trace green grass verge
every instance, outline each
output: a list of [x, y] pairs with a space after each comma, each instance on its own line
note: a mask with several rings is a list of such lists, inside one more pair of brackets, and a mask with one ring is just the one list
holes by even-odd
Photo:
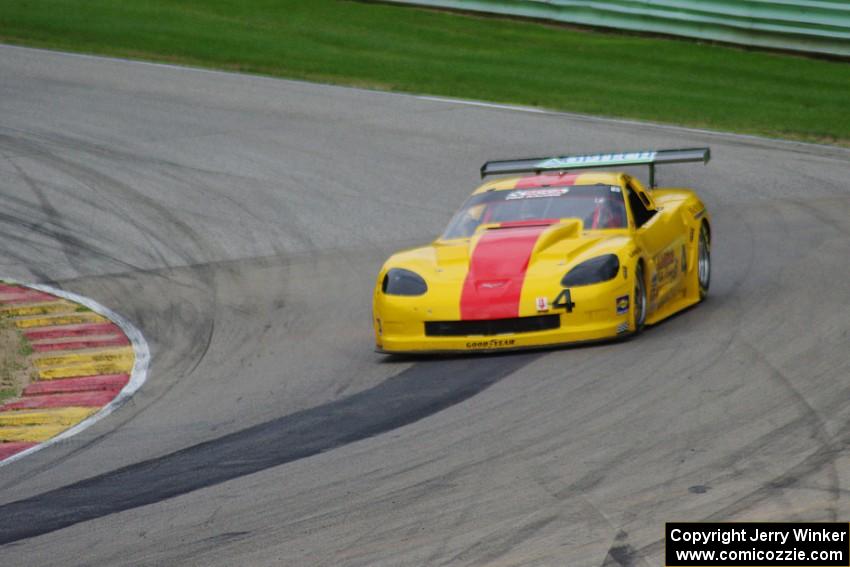
[[0, 12], [0, 41], [102, 54], [176, 62], [317, 81], [530, 105], [583, 113], [632, 118], [822, 142], [850, 143], [850, 64], [673, 40], [581, 31], [523, 21], [471, 16], [386, 5], [334, 0], [3, 0]]
[[17, 389], [11, 388], [4, 389], [0, 389], [0, 405], [7, 399], [16, 397], [18, 394]]
[[34, 368], [28, 357], [34, 352], [32, 346], [22, 333], [14, 326], [9, 318], [5, 316], [0, 319], [0, 404], [9, 399], [19, 396], [24, 387], [38, 377]]

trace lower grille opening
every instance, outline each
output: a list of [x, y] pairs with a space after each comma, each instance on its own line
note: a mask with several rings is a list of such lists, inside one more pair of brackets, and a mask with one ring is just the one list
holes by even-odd
[[523, 333], [546, 330], [557, 329], [560, 325], [560, 316], [556, 314], [516, 318], [485, 320], [451, 321], [445, 321], [425, 322], [425, 336], [441, 336], [496, 335], [510, 333]]

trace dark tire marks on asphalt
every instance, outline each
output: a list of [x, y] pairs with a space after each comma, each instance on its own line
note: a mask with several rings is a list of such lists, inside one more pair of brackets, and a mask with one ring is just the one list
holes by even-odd
[[82, 522], [153, 503], [324, 452], [413, 423], [474, 396], [541, 356], [538, 352], [486, 357], [464, 357], [420, 362], [372, 388], [346, 398], [279, 418], [154, 459], [148, 460], [0, 507], [0, 545], [48, 533]]

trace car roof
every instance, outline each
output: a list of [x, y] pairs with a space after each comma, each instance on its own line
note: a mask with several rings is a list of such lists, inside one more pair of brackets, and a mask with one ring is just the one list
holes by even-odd
[[622, 185], [622, 174], [613, 172], [591, 172], [583, 173], [579, 172], [565, 173], [554, 172], [522, 176], [498, 178], [485, 183], [475, 190], [473, 194], [491, 191], [509, 190], [521, 188], [532, 188], [552, 186], [593, 185], [599, 184], [608, 185]]

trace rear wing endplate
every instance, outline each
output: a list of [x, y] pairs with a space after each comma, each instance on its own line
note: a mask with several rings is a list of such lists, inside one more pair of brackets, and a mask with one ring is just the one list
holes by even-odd
[[708, 163], [710, 156], [710, 148], [689, 148], [683, 149], [653, 150], [619, 153], [572, 155], [544, 158], [531, 158], [484, 162], [481, 168], [481, 177], [492, 175], [531, 172], [540, 173], [546, 171], [561, 171], [598, 168], [608, 168], [618, 166], [647, 165], [650, 170], [649, 186], [655, 188], [655, 165], [694, 162]]

